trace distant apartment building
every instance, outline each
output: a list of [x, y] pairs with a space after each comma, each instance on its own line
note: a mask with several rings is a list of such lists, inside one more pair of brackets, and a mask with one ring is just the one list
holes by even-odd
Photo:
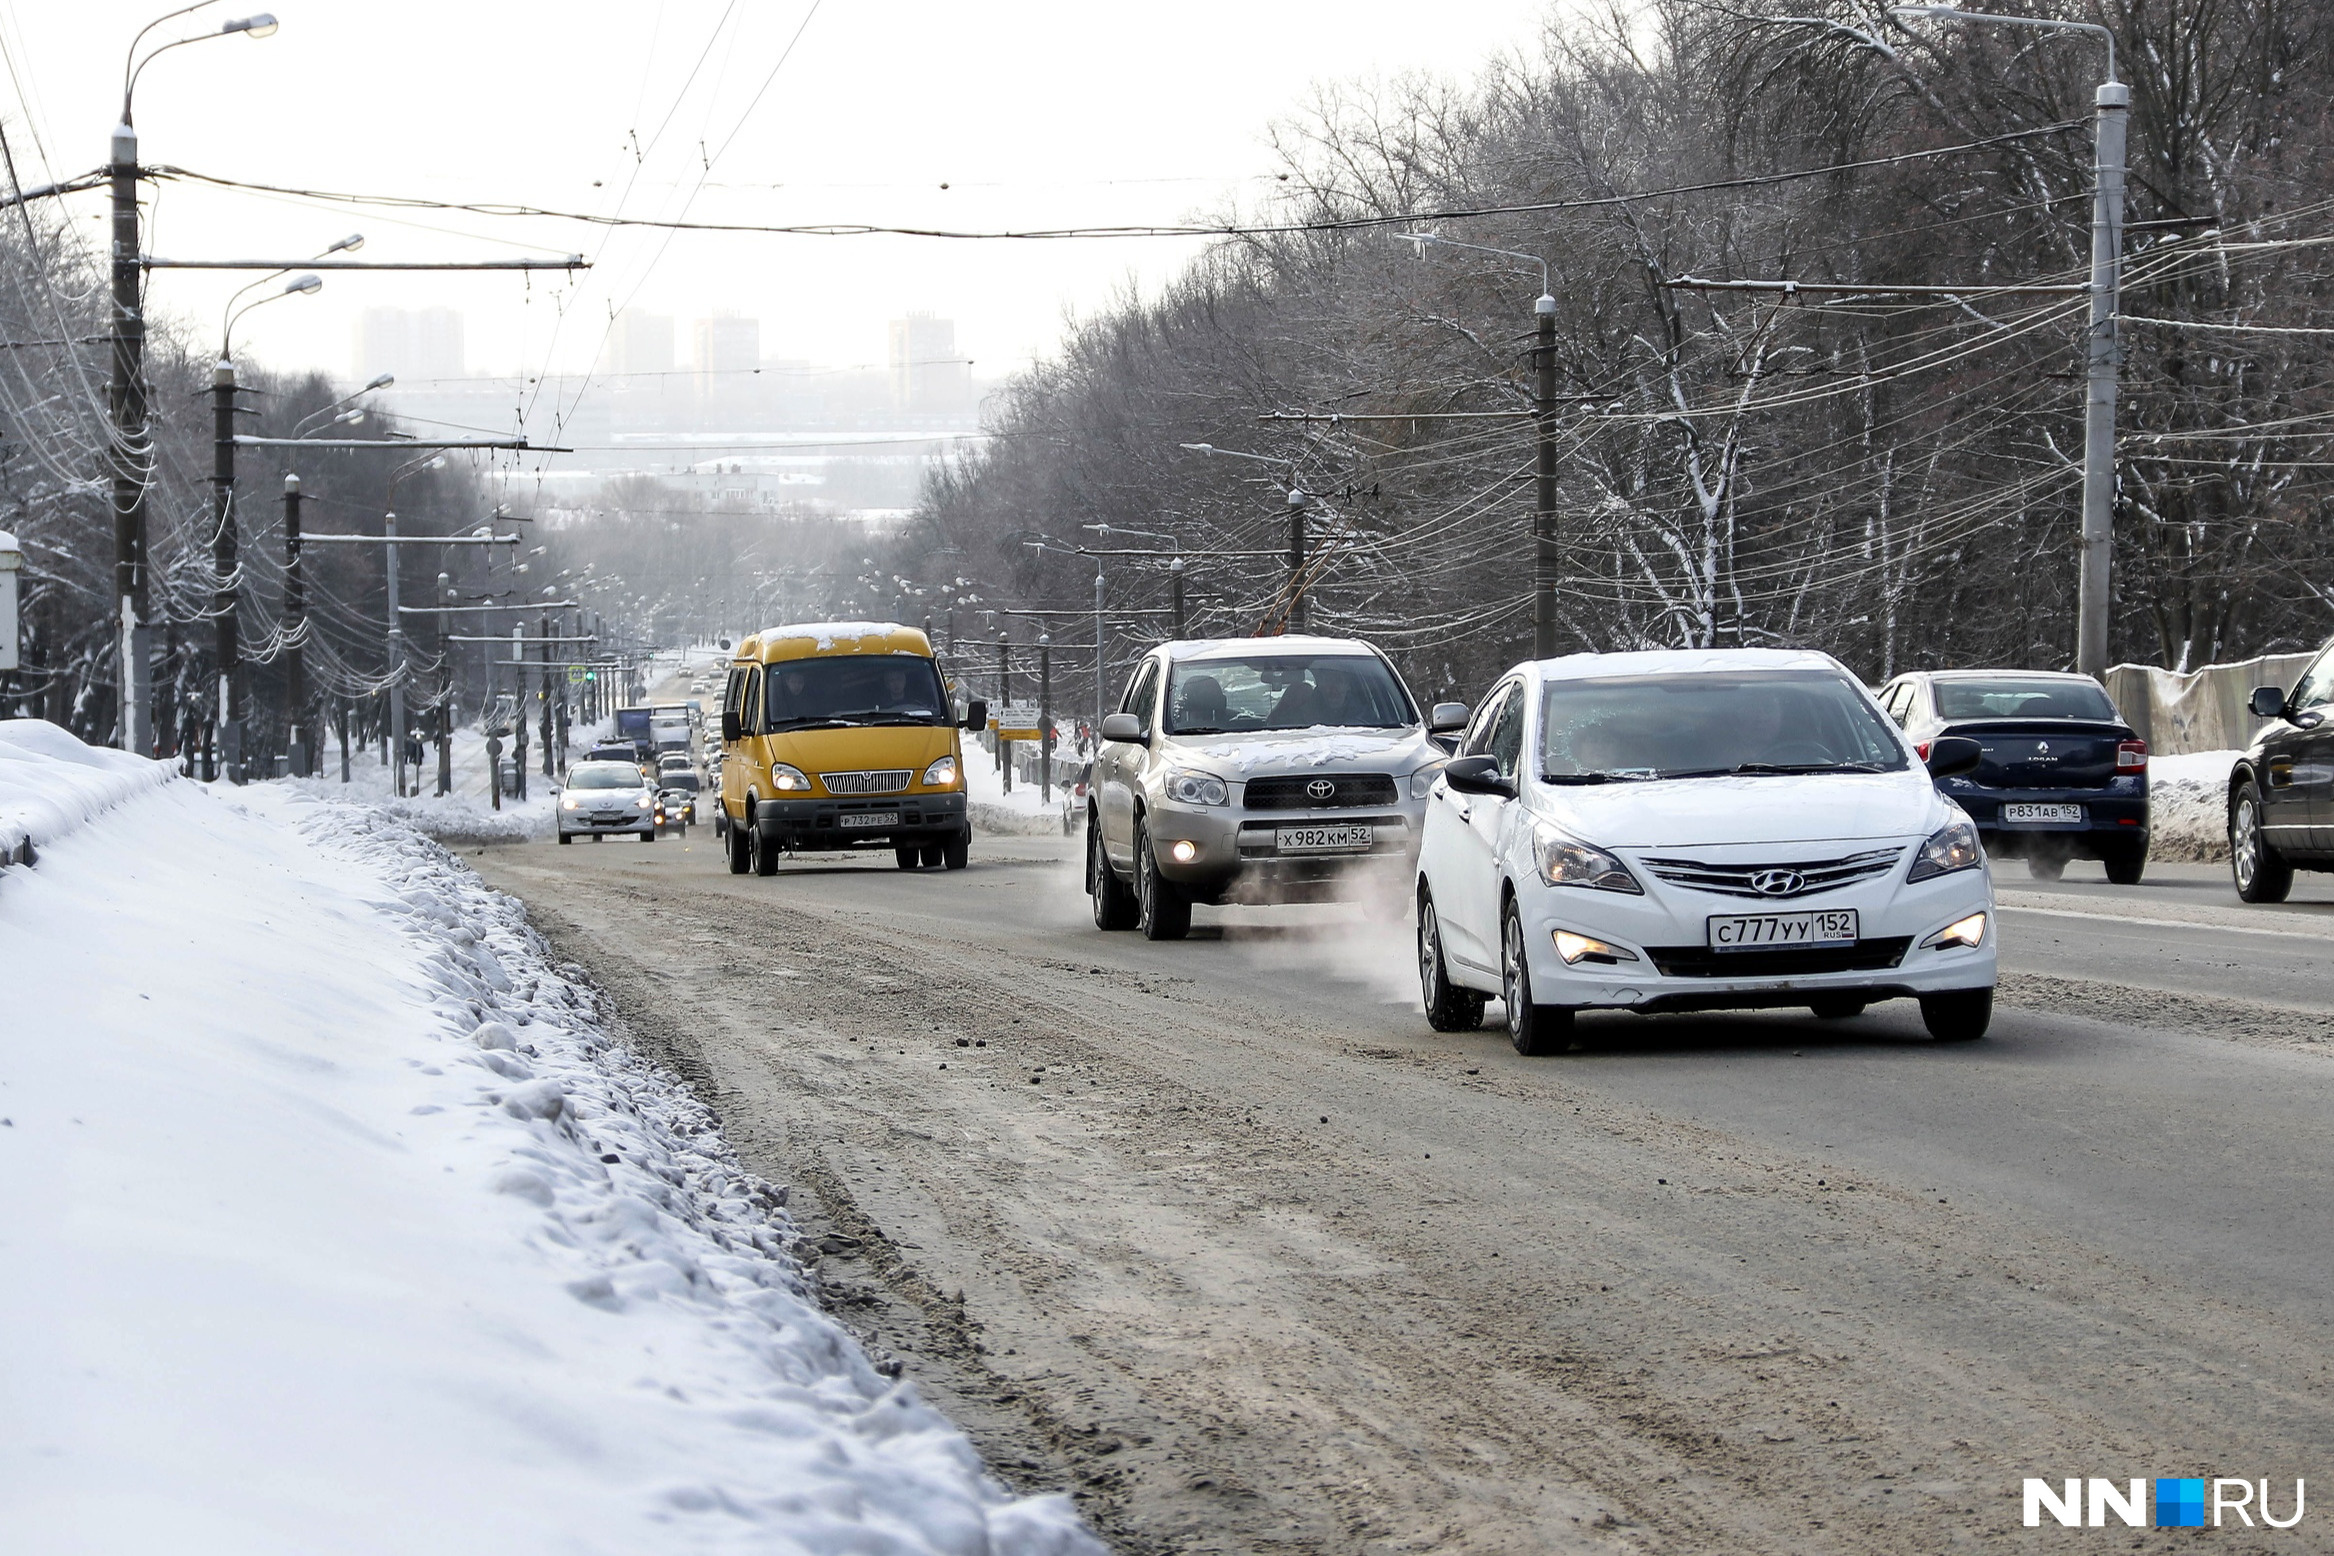
[[892, 405], [902, 411], [926, 414], [948, 414], [968, 410], [972, 402], [968, 364], [961, 359], [955, 345], [953, 321], [922, 312], [913, 312], [889, 323], [889, 365]]
[[700, 392], [709, 395], [741, 389], [761, 363], [759, 320], [726, 313], [696, 320], [692, 327], [692, 366], [697, 374]]
[[674, 319], [670, 316], [627, 309], [619, 313], [611, 325], [605, 356], [607, 371], [624, 379], [672, 372], [676, 365]]
[[433, 380], [458, 380], [467, 374], [463, 315], [451, 308], [400, 309], [386, 306], [364, 309], [356, 324], [352, 364], [354, 378], [362, 382], [384, 372], [395, 374], [401, 385], [419, 387]]

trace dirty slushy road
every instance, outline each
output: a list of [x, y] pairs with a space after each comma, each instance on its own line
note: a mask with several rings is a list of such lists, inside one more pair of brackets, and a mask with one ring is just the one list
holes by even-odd
[[[1584, 1052], [1527, 1061], [1496, 1031], [1437, 1037], [1417, 1014], [1407, 925], [1352, 909], [1209, 912], [1181, 945], [1093, 931], [1078, 887], [1076, 839], [977, 837], [970, 871], [900, 873], [888, 855], [790, 860], [775, 879], [729, 876], [709, 828], [683, 842], [463, 850], [611, 991], [636, 1041], [695, 1082], [752, 1168], [791, 1188], [830, 1302], [971, 1432], [1000, 1474], [1018, 1486], [1072, 1490], [1103, 1535], [1125, 1552], [1935, 1552], [1991, 1540], [2040, 1550], [2056, 1531], [2018, 1528], [2024, 1476], [2246, 1475], [2284, 1486], [2332, 1442], [2334, 1041], [2289, 989], [2334, 948], [2334, 893], [2309, 886], [2273, 921], [2227, 915], [2209, 868], [2159, 873], [2143, 903], [2006, 878], [2005, 1005], [1981, 1044], [1932, 1046], [1907, 1002], [1832, 1024], [1794, 1013], [1583, 1020]], [[2309, 1528], [2221, 1532], [2216, 1550], [2302, 1549]], [[2231, 961], [2256, 948], [2280, 959], [2261, 1005]], [[2131, 919], [2159, 919], [2163, 956], [2133, 942]]]

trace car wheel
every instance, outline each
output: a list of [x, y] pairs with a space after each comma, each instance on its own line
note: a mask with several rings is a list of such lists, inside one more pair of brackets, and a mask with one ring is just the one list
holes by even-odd
[[1502, 994], [1511, 1044], [1520, 1055], [1545, 1056], [1568, 1046], [1574, 1023], [1574, 1012], [1568, 1008], [1537, 1004], [1534, 1000], [1520, 912], [1511, 899], [1506, 909], [1503, 929]]
[[1109, 866], [1102, 842], [1098, 817], [1090, 816], [1088, 821], [1087, 890], [1092, 900], [1093, 919], [1097, 928], [1106, 932], [1134, 928], [1136, 916], [1133, 894], [1116, 876]]
[[2119, 850], [2108, 854], [2103, 861], [2106, 876], [2110, 883], [2122, 886], [2133, 886], [2141, 883], [2147, 860], [2146, 848], [2142, 847]]
[[639, 838], [644, 844], [653, 843], [658, 840], [659, 832], [657, 828], [653, 826], [638, 833]]
[[914, 870], [920, 867], [922, 850], [916, 846], [902, 846], [895, 848], [895, 857], [898, 868], [902, 870]]
[[570, 845], [573, 839], [571, 834], [561, 830], [557, 835], [557, 840], [560, 845]]
[[1417, 940], [1422, 1001], [1429, 1027], [1438, 1032], [1473, 1031], [1481, 1026], [1486, 997], [1480, 992], [1459, 987], [1448, 976], [1440, 940], [1439, 921], [1429, 890], [1422, 883], [1419, 891]]
[[[969, 866], [970, 831], [969, 827], [939, 847], [940, 862], [946, 870], [962, 870]], [[927, 864], [931, 861], [932, 850], [926, 849]]]
[[1868, 1001], [1858, 998], [1842, 996], [1817, 999], [1811, 1002], [1811, 1010], [1817, 1018], [1825, 1020], [1842, 1020], [1859, 1016], [1867, 1007]]
[[2066, 861], [2062, 856], [2044, 852], [2029, 853], [2026, 861], [2031, 878], [2042, 881], [2055, 882], [2063, 877]]
[[748, 832], [742, 827], [726, 825], [727, 858], [729, 874], [742, 875], [748, 873], [751, 867]]
[[1144, 938], [1155, 941], [1183, 939], [1188, 935], [1191, 917], [1191, 900], [1161, 875], [1145, 826], [1138, 821], [1134, 836], [1136, 879], [1135, 890], [1138, 926]]
[[1990, 1023], [1994, 991], [1989, 989], [1950, 991], [1919, 996], [1919, 1004], [1924, 1025], [1933, 1039], [1942, 1042], [1969, 1041], [1983, 1037]]
[[746, 829], [750, 848], [752, 873], [759, 877], [770, 877], [776, 875], [780, 850], [775, 840], [766, 837], [758, 826], [749, 824]]
[[921, 848], [921, 865], [928, 869], [942, 867], [945, 862], [946, 846], [941, 844], [927, 844]]
[[2287, 900], [2293, 881], [2293, 870], [2267, 839], [2262, 821], [2262, 807], [2257, 789], [2250, 780], [2240, 788], [2230, 814], [2229, 835], [2232, 870], [2238, 895], [2243, 902], [2261, 904], [2279, 903]]

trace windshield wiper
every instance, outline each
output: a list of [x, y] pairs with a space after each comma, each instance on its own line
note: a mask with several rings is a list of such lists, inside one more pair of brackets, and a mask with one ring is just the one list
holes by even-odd
[[1613, 774], [1605, 772], [1588, 772], [1584, 773], [1560, 774], [1543, 773], [1540, 778], [1545, 784], [1565, 786], [1601, 784], [1623, 780]]
[[1837, 772], [1877, 773], [1890, 770], [1876, 763], [1864, 762], [1838, 762], [1787, 764], [1754, 763], [1743, 764], [1731, 770], [1734, 775], [1786, 775]]
[[1192, 726], [1177, 728], [1171, 732], [1177, 736], [1187, 736], [1210, 735], [1228, 732], [1223, 727], [1215, 726]]

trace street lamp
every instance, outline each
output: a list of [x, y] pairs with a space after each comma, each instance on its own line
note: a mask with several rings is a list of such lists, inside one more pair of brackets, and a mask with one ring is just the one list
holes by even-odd
[[1289, 524], [1288, 559], [1291, 596], [1290, 629], [1301, 634], [1309, 624], [1308, 602], [1302, 586], [1302, 576], [1306, 552], [1306, 508], [1311, 497], [1300, 484], [1296, 463], [1286, 458], [1220, 448], [1207, 443], [1186, 443], [1179, 446], [1207, 457], [1229, 457], [1283, 466], [1290, 472], [1290, 483], [1286, 497]]
[[110, 138], [108, 173], [111, 208], [112, 345], [108, 400], [111, 429], [111, 494], [115, 534], [115, 596], [118, 603], [119, 741], [124, 749], [149, 753], [154, 745], [151, 713], [147, 498], [152, 451], [145, 383], [141, 248], [137, 207], [138, 147], [132, 111], [135, 86], [143, 69], [162, 53], [201, 39], [238, 33], [258, 39], [275, 33], [276, 18], [264, 13], [227, 22], [218, 33], [175, 40], [138, 57], [139, 46], [155, 27], [214, 2], [199, 0], [157, 18], [138, 31], [125, 55], [121, 114]]
[[1550, 658], [1557, 653], [1557, 600], [1560, 570], [1557, 524], [1557, 453], [1555, 409], [1555, 303], [1548, 261], [1539, 255], [1450, 240], [1430, 233], [1394, 233], [1397, 238], [1414, 243], [1423, 258], [1423, 247], [1429, 244], [1493, 254], [1538, 265], [1543, 279], [1542, 294], [1535, 300], [1534, 394], [1537, 435], [1532, 578], [1535, 658]]
[[1972, 11], [1941, 5], [1892, 6], [1891, 16], [1974, 22], [2093, 34], [2106, 42], [2106, 78], [2095, 90], [2095, 153], [2081, 529], [2079, 550], [2076, 667], [2079, 672], [2100, 678], [2107, 669], [2116, 468], [2114, 446], [2120, 356], [2118, 318], [2129, 87], [2118, 80], [2113, 30], [2095, 23]]
[[393, 757], [394, 787], [400, 798], [404, 796], [405, 726], [404, 690], [405, 651], [399, 595], [399, 564], [394, 493], [401, 481], [420, 471], [444, 468], [445, 462], [443, 455], [416, 457], [393, 470], [386, 487], [384, 523], [389, 653], [388, 667]]

